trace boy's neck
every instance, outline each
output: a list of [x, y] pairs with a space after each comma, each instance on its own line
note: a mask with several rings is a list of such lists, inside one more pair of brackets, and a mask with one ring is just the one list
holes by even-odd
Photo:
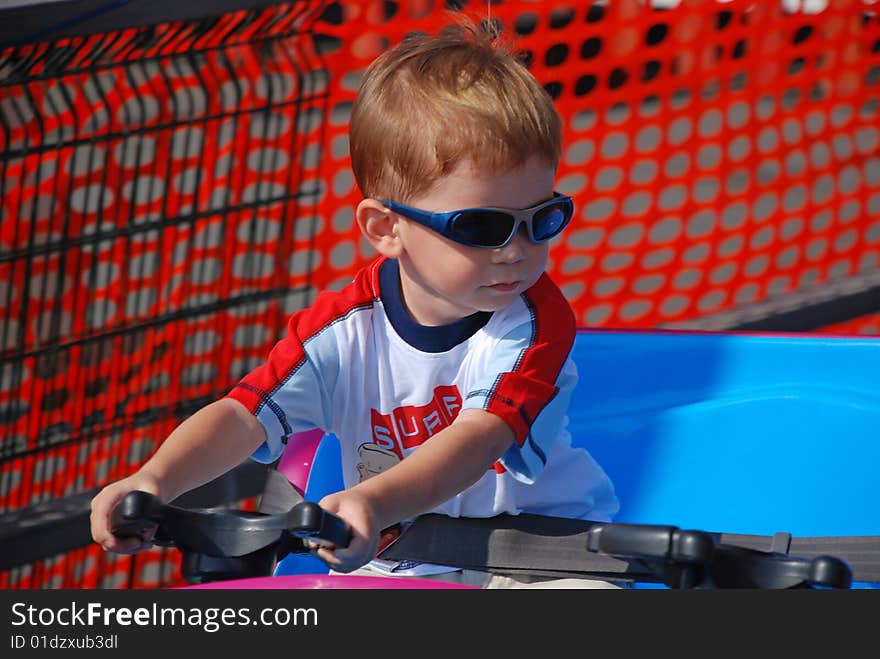
[[413, 318], [406, 306], [402, 290], [398, 262], [394, 259], [386, 259], [382, 264], [380, 271], [380, 289], [382, 302], [390, 322], [398, 335], [411, 346], [424, 352], [444, 352], [465, 341], [485, 325], [492, 316], [492, 312], [477, 312], [447, 324], [436, 326], [423, 325]]

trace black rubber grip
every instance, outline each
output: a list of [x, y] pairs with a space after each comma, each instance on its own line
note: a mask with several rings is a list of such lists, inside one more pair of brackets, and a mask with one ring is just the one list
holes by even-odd
[[682, 530], [673, 526], [617, 523], [596, 525], [589, 530], [587, 548], [591, 551], [612, 555], [649, 559], [674, 561], [686, 564], [700, 564], [708, 562], [712, 557], [715, 544], [710, 534], [702, 531]]
[[323, 509], [316, 503], [304, 501], [296, 505], [292, 511], [293, 521], [289, 530], [292, 535], [306, 539], [310, 539], [320, 544], [344, 548], [348, 546], [351, 540], [350, 530], [346, 522], [337, 516]]
[[162, 519], [162, 505], [153, 495], [140, 491], [132, 491], [125, 495], [114, 507], [111, 513], [111, 533], [120, 538], [136, 537], [146, 542], [150, 541]]

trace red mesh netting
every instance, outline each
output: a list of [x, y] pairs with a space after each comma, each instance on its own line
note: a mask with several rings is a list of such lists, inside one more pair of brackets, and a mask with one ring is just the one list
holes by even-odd
[[[492, 2], [492, 17], [518, 33], [534, 74], [552, 94], [566, 125], [566, 152], [559, 171], [559, 188], [575, 197], [580, 214], [552, 251], [552, 270], [584, 325], [616, 327], [653, 327], [709, 314], [880, 268], [880, 155], [878, 133], [878, 79], [880, 75], [880, 18], [859, 1], [835, 3], [821, 14], [786, 13], [781, 2], [686, 2], [668, 11], [653, 10], [638, 2], [586, 3]], [[333, 30], [340, 38], [339, 50], [328, 57], [330, 69], [360, 69], [383, 48], [414, 29], [429, 29], [443, 18], [430, 2], [345, 4], [342, 23]], [[334, 233], [323, 234], [327, 284], [346, 280], [354, 257], [364, 257], [347, 212], [345, 221], [333, 222]], [[327, 195], [320, 204], [321, 217], [337, 217], [358, 201], [345, 156], [329, 162]], [[331, 84], [332, 109], [343, 115], [354, 94], [353, 79], [336, 77]], [[329, 138], [344, 141], [345, 124], [331, 121]], [[469, 3], [474, 12], [486, 13], [484, 3]]]

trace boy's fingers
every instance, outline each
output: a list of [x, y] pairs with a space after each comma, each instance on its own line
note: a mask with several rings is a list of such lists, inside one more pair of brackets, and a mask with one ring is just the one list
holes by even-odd
[[121, 539], [111, 535], [102, 541], [98, 542], [105, 551], [111, 551], [115, 553], [126, 554], [133, 554], [147, 548], [151, 547], [151, 544], [147, 544], [137, 538], [127, 538]]
[[102, 545], [114, 537], [110, 532], [110, 522], [109, 520], [110, 512], [115, 504], [121, 497], [117, 497], [112, 500], [109, 505], [103, 505], [99, 495], [93, 499], [90, 505], [90, 524], [92, 531], [92, 536], [95, 541]]
[[322, 546], [317, 546], [312, 552], [332, 569], [337, 572], [348, 573], [359, 567], [359, 564], [353, 564], [350, 559], [344, 556], [340, 556], [338, 552], [344, 553], [344, 550]]
[[148, 538], [132, 537], [118, 537], [111, 533], [108, 516], [100, 509], [92, 510], [91, 517], [92, 539], [106, 551], [123, 554], [133, 554], [152, 547], [151, 539], [154, 531], [150, 533]]
[[335, 570], [339, 569], [339, 560], [330, 549], [317, 545], [315, 545], [313, 549], [313, 553], [324, 562]]

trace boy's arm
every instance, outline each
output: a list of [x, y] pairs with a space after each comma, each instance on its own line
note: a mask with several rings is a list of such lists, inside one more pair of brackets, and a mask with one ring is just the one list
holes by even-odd
[[171, 501], [186, 492], [219, 477], [249, 457], [265, 440], [265, 431], [257, 419], [239, 402], [230, 398], [223, 398], [206, 406], [182, 422], [159, 447], [152, 457], [141, 467], [140, 471], [151, 475], [160, 485], [159, 497], [165, 502]]
[[320, 547], [317, 554], [336, 571], [349, 572], [368, 562], [375, 555], [381, 530], [402, 520], [426, 512], [456, 495], [480, 479], [504, 453], [515, 439], [512, 429], [496, 415], [478, 409], [466, 409], [461, 412], [454, 423], [431, 438], [394, 467], [363, 482], [348, 490], [327, 496], [320, 502], [323, 507], [343, 517], [351, 525], [353, 539], [348, 549], [329, 550]]
[[162, 501], [166, 502], [225, 473], [246, 459], [265, 439], [265, 431], [257, 419], [239, 402], [229, 398], [223, 398], [204, 407], [181, 423], [167, 438], [153, 455], [135, 474], [106, 486], [91, 502], [91, 529], [93, 539], [107, 550], [123, 553], [132, 553], [145, 547], [136, 539], [118, 539], [110, 533], [109, 520], [114, 505], [131, 490], [142, 490], [157, 495]]

